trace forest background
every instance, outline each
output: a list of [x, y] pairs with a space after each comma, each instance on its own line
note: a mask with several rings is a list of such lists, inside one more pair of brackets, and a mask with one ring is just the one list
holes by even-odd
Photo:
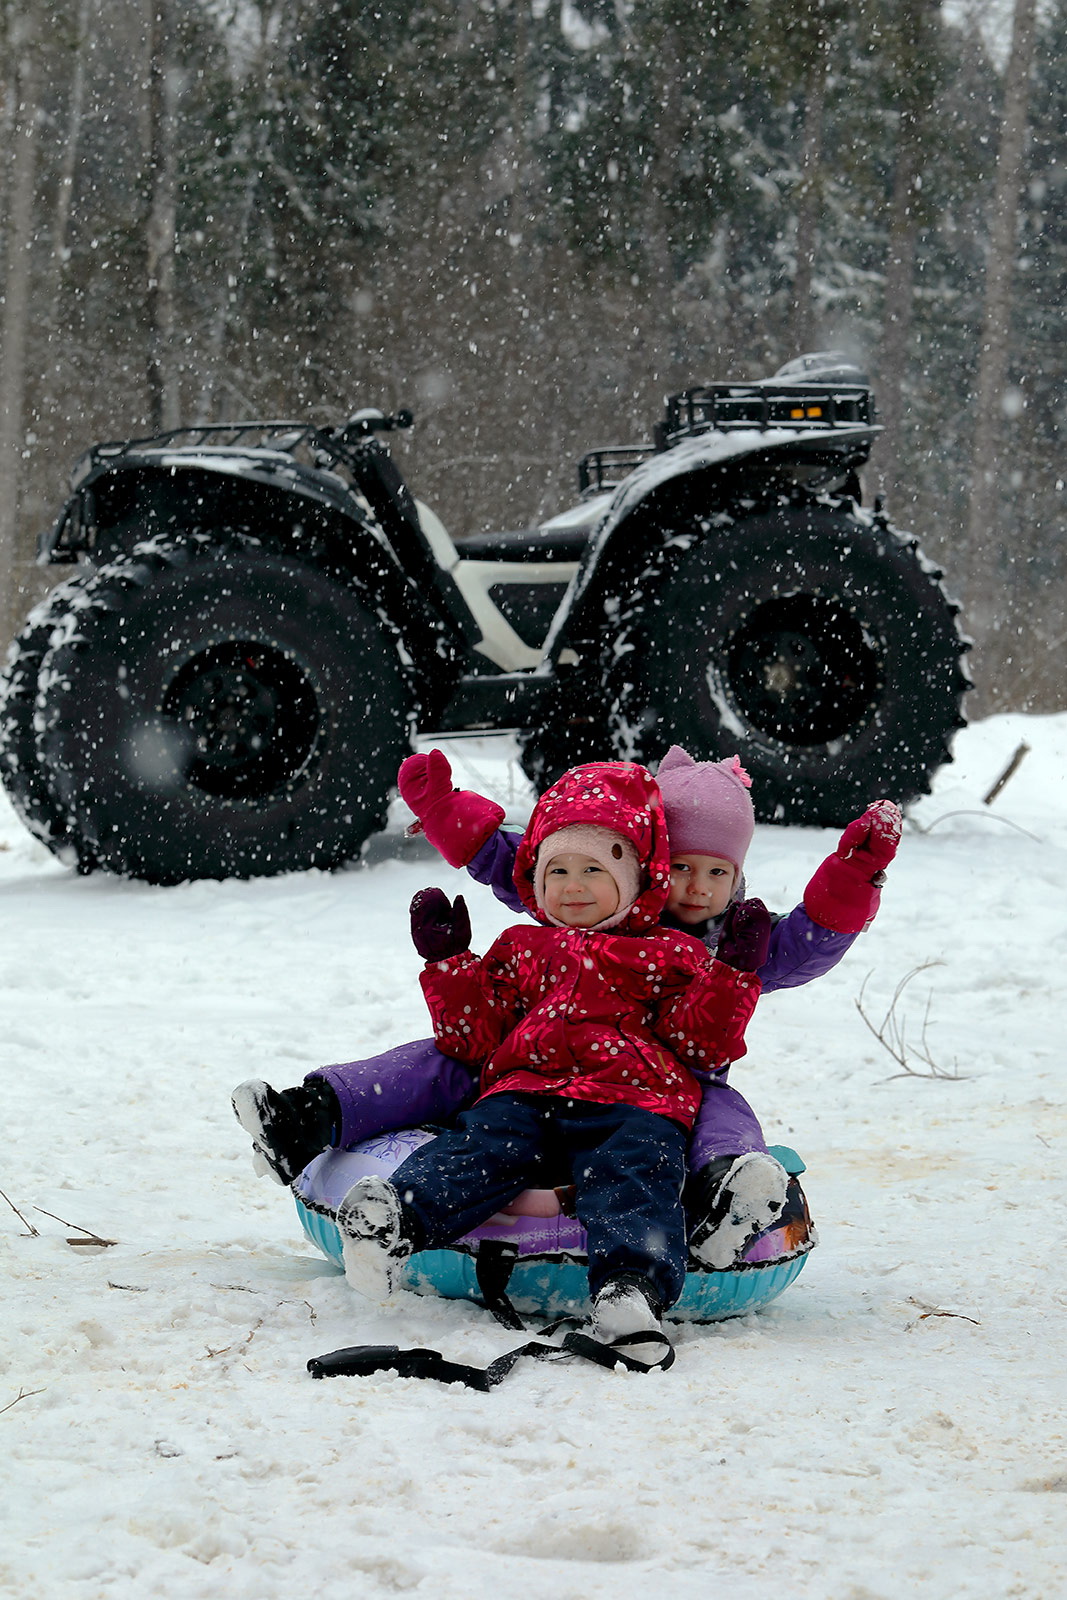
[[842, 347], [870, 371], [884, 424], [864, 485], [945, 569], [976, 643], [971, 713], [1067, 708], [1062, 432], [1067, 421], [1067, 5], [1048, 0], [572, 0], [0, 0], [0, 645], [60, 570], [33, 567], [35, 537], [58, 513], [72, 459], [92, 442], [203, 421], [290, 416], [337, 423], [361, 405], [412, 406], [418, 426], [395, 446], [402, 472], [456, 536], [528, 525], [574, 501], [576, 459], [593, 446], [648, 440], [666, 394], [701, 381], [765, 376], [802, 350]]

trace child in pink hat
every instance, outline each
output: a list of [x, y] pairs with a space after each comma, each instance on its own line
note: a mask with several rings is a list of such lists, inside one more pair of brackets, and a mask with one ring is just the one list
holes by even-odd
[[[728, 907], [744, 894], [744, 863], [756, 827], [750, 779], [737, 756], [698, 763], [679, 746], [672, 746], [661, 760], [658, 772], [671, 847], [671, 891], [662, 923], [696, 934], [714, 951]], [[691, 1151], [687, 1206], [692, 1222], [690, 1250], [703, 1266], [728, 1268], [756, 1234], [773, 1224], [786, 1200], [787, 1172], [767, 1149], [757, 1118], [741, 1095], [728, 1085], [725, 1071], [707, 1082], [702, 1110], [702, 1138]], [[777, 924], [762, 972], [765, 990], [804, 981], [833, 965], [876, 912], [885, 868], [895, 852], [902, 820], [896, 807], [883, 800], [850, 825], [837, 849], [808, 885], [803, 906]]]

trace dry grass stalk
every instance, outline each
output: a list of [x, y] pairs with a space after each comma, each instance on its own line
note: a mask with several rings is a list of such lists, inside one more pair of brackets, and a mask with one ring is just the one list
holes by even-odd
[[[901, 1014], [900, 1003], [906, 988], [919, 974], [944, 963], [931, 961], [915, 967], [904, 976], [897, 985], [882, 1023], [877, 1026], [869, 1017], [863, 1006], [864, 991], [871, 975], [865, 980], [855, 1004], [860, 1015], [869, 1030], [901, 1069], [885, 1081], [906, 1077], [930, 1080], [965, 1081], [966, 1075], [960, 1074], [957, 1062], [950, 1071], [938, 1063], [931, 1052], [927, 1039], [932, 994], [928, 995], [918, 1044], [908, 1040], [906, 1019]], [[922, 1070], [914, 1064], [916, 1059], [929, 1070]]]
[[91, 1230], [70, 1222], [36, 1205], [35, 1210], [68, 1228], [74, 1228], [82, 1237], [68, 1237], [66, 1241], [70, 1246], [103, 1248], [118, 1244], [115, 1240], [102, 1237]]
[[27, 1229], [27, 1236], [32, 1237], [39, 1237], [39, 1230], [24, 1215], [14, 1203], [10, 1199], [4, 1191], [0, 1190], [0, 1195]]

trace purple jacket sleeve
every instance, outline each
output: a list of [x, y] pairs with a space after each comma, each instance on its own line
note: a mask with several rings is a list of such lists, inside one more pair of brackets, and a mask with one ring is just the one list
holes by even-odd
[[823, 975], [837, 965], [859, 935], [833, 932], [813, 922], [801, 905], [779, 920], [772, 929], [768, 959], [759, 970], [764, 995], [779, 989], [799, 986]]
[[475, 880], [491, 889], [495, 897], [516, 914], [529, 915], [514, 885], [513, 866], [522, 834], [497, 830], [485, 843], [467, 866], [467, 871]]

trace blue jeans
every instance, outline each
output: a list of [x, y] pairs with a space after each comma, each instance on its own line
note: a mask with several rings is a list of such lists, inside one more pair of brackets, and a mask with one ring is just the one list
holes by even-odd
[[680, 1125], [653, 1113], [623, 1104], [601, 1104], [526, 1093], [502, 1093], [488, 1096], [456, 1118], [456, 1125], [406, 1159], [392, 1176], [418, 1249], [449, 1243], [486, 1220], [527, 1187], [571, 1181], [577, 1187], [576, 1212], [587, 1233], [590, 1295], [595, 1295], [607, 1279], [623, 1271], [646, 1276], [664, 1310], [676, 1301], [684, 1284], [687, 1260], [685, 1220], [681, 1202], [688, 1134]]

